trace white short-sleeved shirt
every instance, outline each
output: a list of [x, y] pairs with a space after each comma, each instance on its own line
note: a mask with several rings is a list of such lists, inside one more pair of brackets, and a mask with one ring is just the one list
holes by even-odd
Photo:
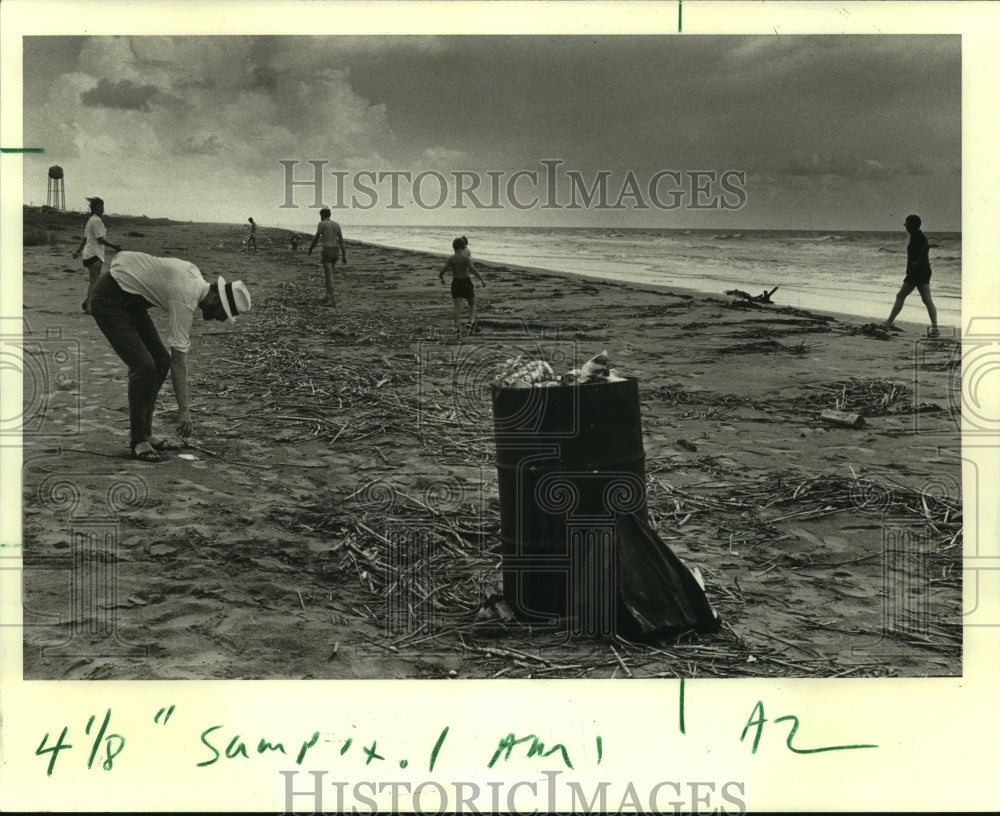
[[97, 240], [106, 236], [107, 232], [102, 220], [98, 215], [92, 214], [88, 220], [85, 229], [85, 236], [86, 242], [83, 250], [82, 257], [86, 259], [96, 256], [103, 262], [105, 257], [105, 246]]
[[172, 348], [185, 353], [190, 350], [190, 330], [196, 308], [208, 293], [210, 286], [203, 278], [197, 266], [181, 259], [157, 257], [141, 252], [124, 251], [116, 254], [108, 271], [124, 291], [140, 295], [154, 305], [167, 310], [169, 323], [168, 345]]

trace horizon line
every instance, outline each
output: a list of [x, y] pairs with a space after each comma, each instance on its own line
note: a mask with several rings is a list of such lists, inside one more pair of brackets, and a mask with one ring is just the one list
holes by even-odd
[[[416, 223], [367, 223], [359, 222], [353, 225], [375, 228], [433, 229], [471, 230], [476, 228], [493, 229], [559, 229], [572, 230], [587, 229], [650, 230], [660, 230], [716, 232], [721, 230], [731, 232], [821, 232], [903, 233], [904, 229], [870, 229], [847, 227], [794, 227], [722, 225], [705, 227], [680, 225], [676, 226], [631, 225], [582, 223], [576, 224], [438, 224]], [[181, 219], [168, 216], [152, 216], [140, 214], [107, 212], [104, 216], [114, 218], [129, 218], [170, 221], [182, 224], [217, 224], [230, 226], [244, 226], [246, 221], [229, 221]], [[53, 213], [85, 216], [89, 214], [86, 210], [59, 210], [47, 205], [25, 204], [22, 209], [40, 210], [47, 207]], [[292, 232], [301, 231], [289, 226], [263, 224], [257, 220], [257, 228], [278, 229]], [[962, 233], [961, 228], [927, 230], [932, 233]]]

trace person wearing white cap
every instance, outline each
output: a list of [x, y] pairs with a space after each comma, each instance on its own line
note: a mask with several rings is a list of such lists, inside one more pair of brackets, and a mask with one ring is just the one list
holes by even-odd
[[89, 197], [88, 201], [91, 209], [91, 215], [87, 222], [85, 229], [85, 234], [78, 248], [73, 254], [72, 258], [83, 257], [83, 264], [88, 271], [90, 277], [86, 296], [82, 304], [83, 311], [89, 313], [89, 303], [90, 295], [97, 281], [100, 277], [105, 257], [105, 246], [117, 252], [121, 251], [121, 247], [106, 240], [107, 230], [101, 218], [104, 214], [104, 201], [99, 197]]
[[[179, 449], [182, 445], [153, 435], [152, 418], [157, 396], [169, 370], [179, 411], [178, 433], [183, 439], [192, 433], [192, 422], [188, 403], [186, 355], [190, 348], [190, 331], [195, 311], [200, 310], [204, 320], [231, 321], [251, 310], [251, 296], [242, 281], [228, 282], [220, 275], [213, 285], [204, 280], [197, 266], [181, 259], [157, 257], [145, 253], [127, 251], [116, 254], [107, 274], [101, 277], [91, 293], [90, 312], [115, 351], [129, 369], [128, 395], [132, 457], [143, 462], [163, 462], [160, 452]], [[169, 315], [168, 353], [147, 311], [151, 307], [164, 308]]]

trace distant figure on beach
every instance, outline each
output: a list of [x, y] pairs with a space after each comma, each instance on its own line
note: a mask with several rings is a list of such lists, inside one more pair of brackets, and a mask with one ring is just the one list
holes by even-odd
[[904, 281], [897, 295], [889, 316], [885, 324], [886, 328], [894, 329], [893, 322], [901, 311], [908, 295], [916, 288], [919, 292], [932, 323], [927, 336], [934, 337], [939, 336], [936, 308], [931, 297], [930, 287], [931, 269], [929, 262], [929, 243], [921, 228], [920, 216], [911, 214], [905, 220], [904, 225], [911, 238], [907, 246], [907, 266]]
[[89, 282], [86, 296], [82, 304], [83, 312], [90, 313], [89, 303], [94, 287], [101, 275], [105, 256], [104, 248], [108, 247], [117, 252], [121, 252], [121, 247], [108, 242], [105, 238], [107, 231], [101, 217], [104, 213], [104, 201], [98, 197], [87, 198], [90, 206], [91, 214], [85, 228], [85, 234], [78, 248], [71, 256], [75, 259], [83, 255], [83, 264], [89, 273]]
[[254, 252], [258, 252], [256, 241], [256, 225], [253, 218], [251, 216], [248, 220], [249, 224], [249, 234], [247, 238], [247, 247], [249, 253], [251, 246]]
[[[156, 257], [140, 252], [118, 252], [112, 261], [108, 273], [99, 279], [91, 295], [91, 314], [115, 351], [128, 368], [128, 399], [132, 458], [145, 462], [163, 462], [160, 452], [180, 449], [182, 445], [152, 434], [152, 418], [157, 396], [169, 370], [179, 413], [178, 433], [183, 439], [192, 433], [192, 422], [188, 402], [186, 356], [190, 348], [190, 332], [196, 308], [202, 311], [203, 320], [230, 321], [251, 309], [250, 293], [240, 280], [229, 284], [220, 276], [214, 284], [206, 283], [196, 265], [177, 258]], [[165, 349], [147, 309], [159, 307], [167, 311], [169, 352]]]
[[291, 237], [290, 242], [291, 248], [291, 252], [295, 253], [298, 249], [301, 237], [298, 233], [294, 233]]
[[334, 306], [335, 302], [333, 286], [333, 268], [337, 259], [337, 248], [339, 247], [342, 264], [346, 265], [346, 254], [340, 225], [336, 222], [331, 220], [331, 209], [324, 208], [319, 211], [321, 219], [309, 249], [308, 253], [311, 254], [318, 242], [321, 246], [321, 258], [324, 272], [326, 293], [325, 305]]
[[456, 238], [453, 242], [454, 255], [447, 260], [439, 274], [439, 278], [443, 285], [445, 273], [450, 270], [452, 275], [451, 292], [454, 308], [454, 322], [457, 338], [461, 339], [463, 335], [461, 325], [462, 300], [467, 301], [469, 308], [469, 332], [474, 334], [476, 321], [474, 288], [469, 273], [473, 273], [482, 285], [486, 285], [473, 263], [464, 238]]

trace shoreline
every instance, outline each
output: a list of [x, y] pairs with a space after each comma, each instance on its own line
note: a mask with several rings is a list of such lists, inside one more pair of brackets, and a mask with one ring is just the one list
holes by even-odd
[[[568, 282], [576, 280], [610, 286], [623, 286], [646, 292], [667, 295], [674, 293], [685, 297], [718, 299], [727, 302], [731, 299], [724, 292], [681, 285], [649, 283], [626, 278], [620, 278], [478, 257], [474, 254], [473, 261], [487, 269], [506, 268], [531, 274], [556, 276]], [[882, 324], [892, 306], [892, 295], [886, 300], [883, 319], [838, 310], [796, 306], [780, 303], [780, 293], [775, 303], [761, 308], [776, 310], [788, 310], [825, 316], [846, 324]], [[177, 221], [168, 218], [122, 215], [109, 215], [106, 220], [135, 221], [145, 225], [194, 226], [241, 234], [246, 232], [246, 223]], [[387, 252], [404, 252], [440, 259], [441, 264], [451, 253], [401, 247], [369, 241], [345, 238], [345, 244], [383, 250]], [[897, 318], [895, 324], [909, 336], [918, 337], [924, 335], [929, 324], [925, 312], [920, 320]], [[289, 237], [295, 233], [306, 239], [300, 246], [300, 251], [305, 252], [311, 239], [311, 230], [296, 230], [290, 226], [260, 227], [259, 235], [281, 234]], [[912, 292], [903, 313], [917, 309], [923, 312], [918, 293]], [[805, 234], [826, 234], [839, 232], [834, 230], [758, 230], [762, 231], [799, 232]], [[57, 217], [79, 219], [81, 229], [86, 217], [86, 213], [62, 212]], [[742, 232], [739, 230], [718, 230], [705, 228], [699, 232]], [[42, 213], [42, 207], [26, 207], [25, 212]], [[874, 235], [895, 235], [879, 231], [867, 231]], [[439, 231], [449, 227], [432, 227]], [[957, 328], [961, 332], [960, 314]], [[951, 325], [939, 321], [944, 328]], [[454, 227], [460, 232], [465, 227]], [[630, 228], [641, 231], [647, 228]], [[631, 229], [626, 227], [616, 228], [624, 230]]]
[[[487, 270], [502, 269], [518, 271], [537, 276], [552, 276], [569, 283], [579, 281], [660, 295], [674, 295], [682, 298], [703, 299], [715, 299], [727, 304], [734, 299], [724, 293], [664, 284], [637, 282], [633, 280], [622, 280], [589, 274], [488, 259], [479, 259], [473, 255], [474, 264]], [[808, 309], [775, 302], [774, 304], [759, 306], [765, 311], [811, 314], [827, 317], [848, 325], [868, 325], [874, 321], [864, 316], [830, 310]], [[356, 240], [345, 239], [345, 246], [353, 244], [392, 253], [397, 251], [441, 259], [441, 264], [450, 256], [445, 253], [437, 253], [424, 250], [416, 250]], [[926, 327], [925, 323], [897, 318], [894, 324], [903, 329], [908, 335], [921, 336]], [[887, 316], [892, 305], [890, 301], [885, 310]], [[915, 291], [911, 296], [919, 302], [919, 297]]]
[[[576, 279], [596, 284], [624, 285], [652, 292], [666, 293], [673, 292], [696, 297], [710, 297], [728, 299], [724, 289], [710, 289], [676, 283], [661, 283], [638, 280], [634, 277], [614, 273], [602, 275], [585, 271], [573, 271], [528, 263], [520, 263], [473, 253], [473, 260], [479, 265], [523, 270], [535, 274], [564, 276], [566, 280]], [[784, 308], [829, 316], [843, 322], [864, 324], [881, 323], [888, 317], [896, 292], [895, 288], [886, 292], [884, 301], [877, 301], [883, 307], [877, 315], [847, 312], [843, 310], [780, 302], [782, 295], [793, 291], [785, 284], [779, 292], [772, 308]], [[901, 316], [894, 324], [910, 333], [924, 333], [929, 326], [929, 321], [918, 293], [914, 291], [907, 300], [903, 315], [915, 311], [922, 316], [918, 320]], [[937, 295], [939, 324], [944, 332], [950, 327], [960, 328], [961, 316], [961, 298], [957, 309], [941, 304], [952, 299]], [[421, 249], [413, 249], [357, 239], [356, 243], [392, 251], [412, 252], [440, 258], [442, 263], [450, 253]], [[824, 301], [828, 295], [806, 295], [807, 299]], [[729, 285], [726, 289], [745, 289], [745, 285]], [[950, 317], [955, 317], [955, 323], [947, 322]], [[756, 290], [750, 294], [759, 294]]]

